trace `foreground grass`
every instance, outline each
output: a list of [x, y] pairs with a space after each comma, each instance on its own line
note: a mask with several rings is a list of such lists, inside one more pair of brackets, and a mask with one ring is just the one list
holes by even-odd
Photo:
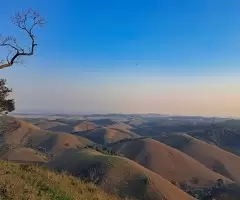
[[117, 198], [109, 195], [104, 192], [92, 184], [83, 182], [67, 174], [57, 174], [54, 172], [48, 171], [47, 169], [35, 166], [29, 165], [24, 165], [14, 164], [6, 162], [0, 162], [0, 200], [35, 200], [39, 199], [44, 200], [117, 200]]

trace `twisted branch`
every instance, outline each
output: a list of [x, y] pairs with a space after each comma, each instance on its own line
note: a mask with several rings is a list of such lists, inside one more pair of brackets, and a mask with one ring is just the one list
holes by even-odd
[[40, 27], [47, 23], [46, 22], [45, 18], [43, 17], [37, 12], [32, 9], [28, 9], [27, 11], [17, 12], [12, 19], [13, 24], [14, 24], [19, 28], [23, 30], [28, 35], [31, 40], [31, 44], [27, 51], [25, 48], [20, 47], [15, 37], [11, 37], [9, 36], [0, 38], [0, 47], [7, 47], [9, 51], [8, 55], [7, 55], [5, 60], [1, 58], [0, 65], [0, 69], [7, 68], [5, 67], [10, 67], [14, 64], [19, 62], [19, 58], [23, 56], [30, 56], [34, 54], [35, 50], [35, 48], [37, 45], [35, 41], [35, 36], [34, 31], [35, 27]]

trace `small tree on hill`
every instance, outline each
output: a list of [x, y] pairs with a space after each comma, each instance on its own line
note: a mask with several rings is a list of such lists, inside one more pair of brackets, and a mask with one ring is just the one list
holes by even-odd
[[6, 113], [11, 112], [15, 110], [15, 103], [13, 99], [8, 99], [9, 94], [12, 92], [12, 89], [9, 89], [6, 85], [6, 79], [0, 79], [0, 114], [8, 114]]
[[224, 181], [222, 179], [218, 179], [217, 182], [217, 186], [219, 187], [223, 187], [224, 185]]

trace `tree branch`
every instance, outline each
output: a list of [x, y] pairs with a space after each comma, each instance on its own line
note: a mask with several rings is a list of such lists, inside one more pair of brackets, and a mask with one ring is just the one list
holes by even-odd
[[[30, 47], [26, 50], [18, 45], [16, 38], [10, 36], [0, 39], [0, 47], [7, 47], [10, 51], [9, 55], [8, 53], [5, 63], [4, 61], [0, 62], [0, 69], [7, 68], [5, 67], [10, 67], [14, 64], [16, 63], [17, 59], [23, 56], [30, 56], [34, 54], [35, 52], [35, 48], [37, 45], [35, 41], [35, 39], [34, 28], [38, 26], [39, 27], [43, 26], [46, 22], [46, 20], [37, 12], [32, 9], [28, 9], [27, 11], [17, 12], [12, 19], [13, 24], [14, 24], [19, 28], [26, 32], [30, 39], [31, 39], [31, 43]], [[9, 59], [10, 55], [12, 55], [11, 58], [10, 57]]]

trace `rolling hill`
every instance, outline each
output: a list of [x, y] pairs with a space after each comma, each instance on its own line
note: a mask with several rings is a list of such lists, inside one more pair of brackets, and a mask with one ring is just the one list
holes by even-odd
[[60, 171], [66, 171], [70, 173], [75, 176], [79, 176], [84, 179], [95, 183], [101, 187], [105, 191], [109, 193], [117, 194], [122, 197], [128, 196], [135, 199], [142, 200], [171, 200], [182, 199], [180, 200], [194, 199], [158, 175], [132, 161], [128, 159], [122, 157], [106, 155], [96, 151], [88, 149], [82, 150], [73, 150], [65, 151], [61, 156], [57, 157], [47, 164], [47, 166], [53, 169]]
[[229, 152], [223, 150], [214, 145], [210, 144], [204, 142], [194, 138], [186, 134], [171, 134], [160, 137], [153, 138], [181, 151], [197, 160], [203, 164], [210, 169], [225, 176], [238, 183], [240, 183], [240, 157], [237, 156]]
[[174, 181], [178, 183], [182, 183], [187, 181], [187, 184], [192, 187], [199, 188], [211, 186], [215, 182], [220, 178], [227, 182], [232, 182], [221, 175], [214, 172], [210, 170], [199, 162], [187, 155], [175, 149], [157, 141], [149, 138], [144, 139], [135, 139], [127, 141], [120, 142], [116, 144], [111, 145], [111, 148], [117, 153], [122, 154], [128, 158], [136, 162], [150, 170], [160, 175], [170, 181]]
[[133, 128], [129, 125], [124, 123], [117, 123], [115, 124], [109, 125], [106, 127], [111, 128], [112, 128], [124, 130], [129, 130]]
[[51, 126], [47, 125], [53, 123], [52, 121], [48, 121], [44, 122], [46, 124], [43, 126], [49, 126], [49, 127], [47, 130], [55, 132], [59, 132], [72, 133], [74, 130], [75, 126], [79, 125], [82, 121], [74, 120], [57, 119], [55, 122], [56, 123], [58, 123], [62, 125], [54, 126], [50, 127]]
[[[58, 171], [66, 171], [77, 177], [94, 183], [101, 187], [104, 191], [115, 196], [109, 196], [98, 188], [94, 189], [91, 197], [83, 188], [85, 197], [79, 197], [79, 186], [64, 185], [57, 177], [57, 182], [48, 182], [41, 179], [50, 189], [54, 188], [59, 192], [52, 194], [55, 198], [50, 197], [33, 182], [32, 190], [40, 190], [44, 198], [40, 199], [61, 199], [58, 194], [71, 195], [63, 199], [94, 199], [98, 200], [110, 198], [122, 198], [129, 197], [134, 200], [194, 199], [185, 192], [195, 196], [202, 195], [205, 199], [210, 191], [212, 197], [220, 198], [220, 194], [226, 196], [220, 200], [238, 199], [240, 195], [238, 191], [240, 187], [234, 183], [239, 183], [239, 157], [231, 153], [225, 151], [214, 145], [204, 142], [185, 134], [163, 134], [153, 139], [147, 137], [143, 138], [131, 131], [137, 129], [124, 123], [106, 120], [97, 123], [102, 124], [111, 124], [104, 127], [89, 121], [62, 118], [53, 120], [43, 119], [34, 119], [34, 125], [21, 119], [2, 115], [0, 119], [0, 159], [22, 164], [21, 165], [5, 163], [0, 163], [0, 168], [9, 165], [9, 169], [15, 168], [22, 175], [26, 164], [33, 164], [42, 165]], [[35, 170], [43, 176], [42, 171], [55, 177], [55, 173], [44, 169], [27, 165], [27, 175], [19, 177], [15, 172], [13, 179], [21, 182], [19, 190], [23, 192], [22, 185], [29, 187], [28, 175], [34, 175], [31, 170]], [[4, 188], [8, 193], [9, 197], [5, 197], [0, 184], [0, 198], [15, 198], [11, 188]], [[225, 133], [219, 140], [214, 137], [204, 138], [221, 141], [218, 145], [223, 143], [227, 137]], [[67, 180], [78, 180], [65, 174], [66, 184], [71, 183]], [[51, 130], [68, 130], [74, 133], [56, 132]], [[223, 180], [225, 186], [218, 187], [218, 180]], [[77, 189], [76, 194], [70, 194], [69, 191]], [[197, 131], [191, 134], [199, 135]], [[80, 180], [80, 186], [85, 188]], [[156, 123], [153, 119], [150, 123]], [[17, 184], [12, 188], [18, 188]], [[9, 177], [7, 172], [5, 177]]]
[[200, 130], [195, 130], [187, 132], [187, 134], [204, 141], [208, 143], [212, 143], [216, 145], [222, 149], [226, 150], [240, 156], [240, 142], [239, 144], [240, 136], [240, 128], [239, 121], [235, 122], [235, 123], [231, 120], [226, 122], [212, 126], [206, 129]]
[[[77, 120], [69, 120], [59, 119], [52, 121], [54, 120], [47, 120], [43, 121], [40, 119], [39, 118], [40, 122], [35, 122], [34, 126], [35, 125], [42, 129], [57, 132], [63, 132], [70, 133], [74, 132], [87, 131], [95, 129], [99, 127], [99, 126], [89, 121]], [[36, 118], [35, 121], [37, 121]]]
[[50, 121], [39, 122], [34, 124], [34, 125], [39, 127], [41, 129], [49, 130], [49, 129], [60, 126], [66, 126], [67, 124], [56, 121], [52, 121], [48, 120]]
[[73, 127], [73, 132], [75, 132], [88, 131], [93, 130], [99, 127], [99, 126], [91, 122], [87, 121], [84, 121], [80, 123]]
[[[13, 155], [18, 155], [18, 159], [24, 161], [30, 159], [25, 154], [27, 151], [29, 156], [33, 156], [33, 152], [29, 148], [33, 149], [42, 153], [52, 154], [53, 155], [58, 154], [67, 149], [74, 148], [82, 148], [87, 145], [92, 144], [92, 142], [84, 138], [70, 134], [66, 133], [50, 132], [52, 131], [43, 130], [38, 127], [31, 124], [20, 119], [5, 116], [0, 118], [0, 159], [10, 159]], [[42, 161], [39, 156], [34, 158], [39, 158], [39, 162], [43, 162]]]
[[118, 129], [110, 128], [100, 128], [92, 130], [83, 132], [77, 132], [73, 134], [86, 138], [96, 143], [104, 145], [111, 143], [127, 138], [135, 138], [139, 136], [131, 131]]
[[39, 165], [43, 164], [48, 161], [48, 159], [46, 155], [40, 152], [30, 148], [19, 147], [19, 148], [14, 149], [8, 153], [7, 157], [6, 158], [5, 156], [6, 160], [13, 162], [26, 164], [25, 163], [35, 164], [39, 164]]
[[119, 123], [115, 121], [108, 118], [102, 118], [104, 119], [99, 119], [91, 120], [91, 122], [100, 126], [106, 126], [104, 127], [109, 126], [117, 123]]

